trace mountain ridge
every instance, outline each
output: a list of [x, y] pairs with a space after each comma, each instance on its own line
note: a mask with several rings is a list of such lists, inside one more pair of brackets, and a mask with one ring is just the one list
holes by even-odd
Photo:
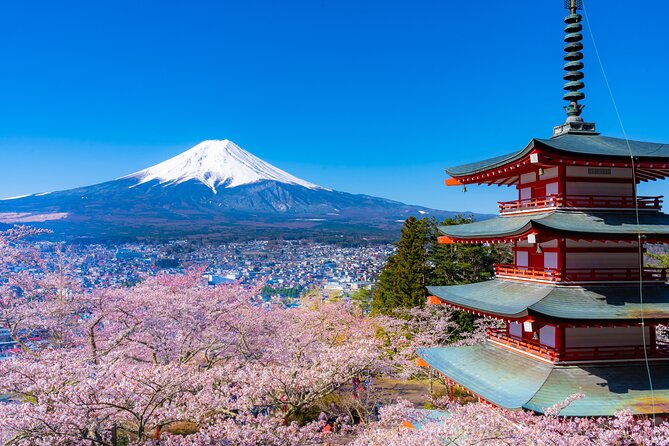
[[78, 234], [87, 237], [177, 237], [183, 235], [214, 235], [220, 238], [266, 238], [285, 235], [299, 237], [328, 234], [334, 236], [356, 234], [377, 237], [396, 236], [402, 222], [412, 214], [418, 217], [433, 216], [439, 219], [461, 214], [457, 212], [436, 210], [363, 194], [354, 194], [328, 189], [296, 177], [264, 161], [228, 140], [206, 140], [176, 156], [150, 167], [114, 180], [67, 190], [24, 196], [0, 201], [0, 224], [24, 223], [49, 228], [72, 237]]

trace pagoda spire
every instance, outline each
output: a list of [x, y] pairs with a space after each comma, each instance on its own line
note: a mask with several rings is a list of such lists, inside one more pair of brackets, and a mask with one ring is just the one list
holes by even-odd
[[584, 87], [582, 68], [584, 68], [582, 51], [583, 47], [582, 24], [582, 16], [578, 12], [582, 7], [582, 0], [564, 0], [565, 8], [569, 10], [569, 14], [563, 19], [566, 24], [564, 30], [566, 34], [564, 38], [565, 44], [564, 49], [565, 53], [564, 58], [565, 62], [564, 67], [565, 73], [563, 78], [566, 82], [563, 87], [566, 92], [562, 98], [569, 103], [564, 108], [567, 114], [567, 120], [564, 124], [554, 128], [554, 137], [566, 133], [595, 134], [595, 124], [583, 122], [581, 115], [584, 105], [578, 102], [585, 99], [585, 94], [581, 91]]
[[583, 79], [584, 75], [581, 70], [584, 68], [583, 59], [582, 29], [582, 16], [576, 12], [582, 5], [580, 0], [566, 0], [570, 14], [566, 16], [564, 20], [566, 24], [565, 31], [566, 35], [564, 39], [566, 43], [564, 48], [565, 54], [564, 58], [565, 62], [564, 69], [566, 72], [564, 76], [565, 83], [563, 88], [568, 92], [564, 94], [563, 99], [569, 101], [569, 105], [564, 107], [568, 116], [567, 120], [578, 120], [582, 122], [581, 113], [584, 106], [577, 101], [585, 99], [585, 94], [581, 91], [584, 87]]

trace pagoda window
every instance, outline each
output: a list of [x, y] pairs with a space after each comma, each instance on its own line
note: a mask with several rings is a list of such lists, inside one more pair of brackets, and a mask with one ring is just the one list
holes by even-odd
[[558, 253], [557, 251], [554, 251], [550, 252], [545, 252], [544, 255], [544, 268], [555, 269], [559, 268], [558, 267]]
[[528, 267], [529, 265], [529, 255], [528, 251], [516, 251], [516, 266], [521, 267]]
[[510, 322], [508, 325], [510, 335], [518, 338], [522, 338], [523, 336], [523, 328], [521, 323], [515, 322]]
[[557, 195], [558, 195], [559, 192], [558, 183], [557, 181], [555, 182], [551, 182], [546, 184], [546, 196]]
[[556, 345], [556, 327], [549, 325], [544, 325], [539, 331], [539, 341], [541, 345], [554, 348]]

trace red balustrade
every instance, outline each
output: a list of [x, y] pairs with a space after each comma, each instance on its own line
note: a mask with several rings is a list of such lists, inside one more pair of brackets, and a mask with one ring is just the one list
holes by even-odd
[[[638, 268], [584, 268], [576, 269], [570, 268], [563, 272], [557, 269], [551, 268], [536, 268], [522, 267], [510, 264], [497, 264], [495, 267], [495, 275], [502, 278], [513, 278], [523, 280], [542, 282], [569, 282], [573, 283], [588, 282], [638, 282], [640, 278], [640, 273]], [[642, 281], [653, 282], [666, 282], [667, 278], [667, 270], [664, 268], [648, 268], [643, 268], [641, 276]]]
[[488, 329], [488, 338], [518, 350], [554, 361], [557, 359], [556, 350], [549, 347], [541, 346], [538, 342], [519, 338], [511, 336], [501, 329]]
[[590, 208], [613, 209], [631, 209], [637, 206], [642, 210], [660, 210], [663, 202], [663, 196], [638, 196], [635, 202], [634, 197], [624, 196], [607, 196], [573, 195], [554, 194], [549, 196], [503, 202], [498, 202], [499, 208], [501, 214], [517, 212], [531, 211], [540, 209], [553, 208]]
[[512, 212], [527, 211], [546, 208], [555, 208], [561, 206], [561, 197], [558, 195], [550, 195], [545, 197], [538, 197], [530, 199], [525, 199], [502, 202], [498, 202], [500, 213], [503, 214]]
[[537, 340], [525, 339], [510, 335], [503, 329], [488, 329], [488, 338], [511, 348], [556, 362], [563, 361], [613, 360], [624, 359], [643, 359], [646, 355], [650, 358], [660, 358], [669, 356], [669, 344], [658, 341], [654, 344], [645, 346], [641, 345], [621, 346], [573, 347], [558, 349], [540, 344]]
[[560, 280], [560, 270], [549, 268], [537, 268], [521, 267], [511, 264], [496, 264], [494, 267], [496, 276], [501, 277], [510, 277], [535, 281], [541, 281], [556, 282]]

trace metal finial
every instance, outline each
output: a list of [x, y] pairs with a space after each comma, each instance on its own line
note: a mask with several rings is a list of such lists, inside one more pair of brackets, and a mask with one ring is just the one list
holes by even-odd
[[574, 14], [576, 10], [578, 10], [582, 9], [582, 0], [564, 0], [564, 8], [572, 11]]
[[583, 39], [581, 32], [583, 28], [581, 23], [582, 17], [577, 11], [583, 8], [583, 0], [564, 0], [564, 7], [570, 11], [564, 20], [566, 25], [564, 29], [566, 34], [564, 38], [565, 44], [564, 49], [565, 53], [564, 57], [565, 63], [564, 67], [565, 73], [563, 77], [566, 82], [563, 87], [566, 92], [562, 97], [569, 103], [564, 108], [567, 114], [566, 122], [553, 128], [553, 136], [557, 137], [566, 133], [589, 134], [597, 134], [594, 123], [584, 122], [581, 116], [584, 105], [578, 102], [585, 99], [585, 94], [581, 91], [584, 87], [582, 70], [584, 66], [582, 59]]
[[566, 16], [564, 20], [566, 24], [564, 41], [567, 43], [564, 48], [565, 54], [564, 58], [565, 62], [564, 69], [566, 72], [563, 78], [567, 81], [562, 88], [568, 92], [564, 94], [563, 99], [569, 101], [569, 105], [564, 107], [568, 117], [567, 122], [574, 121], [582, 121], [580, 116], [584, 106], [577, 101], [585, 99], [585, 94], [581, 91], [584, 87], [582, 80], [584, 76], [581, 70], [584, 68], [582, 51], [583, 47], [582, 41], [583, 37], [581, 33], [582, 29], [582, 16], [575, 11], [582, 8], [582, 0], [565, 0], [565, 7], [570, 10], [570, 14]]

